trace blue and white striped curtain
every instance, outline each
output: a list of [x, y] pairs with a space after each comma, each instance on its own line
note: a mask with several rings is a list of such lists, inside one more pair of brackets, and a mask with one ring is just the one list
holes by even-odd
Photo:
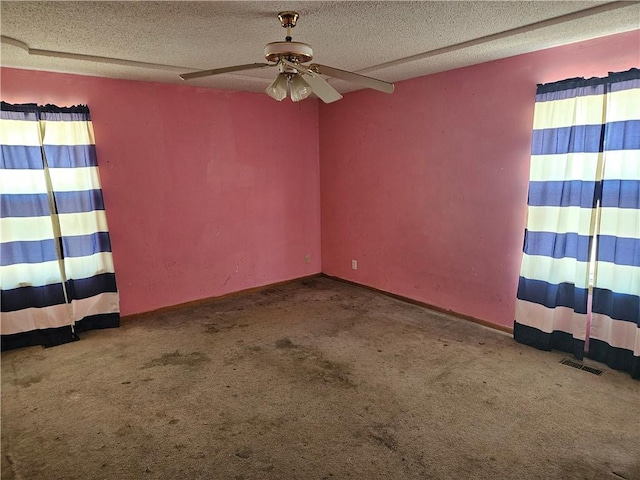
[[[640, 148], [638, 68], [605, 78], [575, 79], [538, 86], [534, 116], [527, 225], [517, 297], [514, 336], [517, 341], [545, 350], [556, 349], [572, 353], [579, 359], [583, 358], [586, 344], [589, 348], [587, 355], [638, 376], [640, 312], [638, 299], [640, 295], [640, 221], [638, 205], [640, 194]], [[592, 248], [597, 234], [597, 264], [592, 263]], [[588, 308], [590, 291], [593, 287], [593, 314]], [[621, 354], [625, 361], [618, 361]]]
[[606, 119], [603, 144], [604, 164], [602, 179], [601, 207], [599, 214], [590, 342], [588, 356], [617, 369], [630, 371], [635, 378], [640, 378], [640, 70], [609, 75], [606, 97]]
[[593, 234], [596, 200], [596, 176], [602, 156], [599, 147], [602, 128], [604, 86], [577, 79], [556, 84], [539, 86], [536, 98], [532, 144], [527, 228], [517, 297], [514, 333], [516, 340], [546, 350], [557, 349], [574, 353], [578, 358], [582, 358], [585, 343], [589, 279], [589, 255]]
[[0, 268], [2, 349], [39, 344], [50, 346], [74, 340], [77, 333], [88, 329], [117, 327], [119, 323], [119, 301], [97, 164], [93, 129], [88, 108], [84, 106], [61, 108], [49, 105], [41, 107], [34, 104], [13, 105], [2, 102], [0, 121], [1, 156], [0, 161]]

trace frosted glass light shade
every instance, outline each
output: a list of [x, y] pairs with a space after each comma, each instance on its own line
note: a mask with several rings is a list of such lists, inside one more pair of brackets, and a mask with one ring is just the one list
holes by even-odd
[[310, 85], [304, 80], [300, 74], [296, 74], [291, 80], [290, 87], [290, 97], [293, 102], [297, 102], [302, 100], [308, 97], [313, 91]]
[[279, 73], [275, 80], [266, 88], [265, 92], [272, 98], [278, 101], [282, 101], [287, 95], [288, 80], [286, 75], [283, 73]]

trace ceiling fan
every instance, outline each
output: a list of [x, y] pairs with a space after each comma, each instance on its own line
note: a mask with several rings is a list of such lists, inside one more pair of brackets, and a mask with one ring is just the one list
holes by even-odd
[[301, 65], [311, 61], [313, 57], [313, 51], [310, 45], [305, 43], [292, 41], [291, 28], [295, 27], [299, 16], [297, 12], [285, 11], [277, 14], [282, 26], [288, 30], [284, 41], [268, 43], [264, 49], [264, 56], [268, 63], [256, 63], [233, 66], [181, 74], [180, 77], [185, 80], [245, 70], [272, 67], [278, 67], [279, 72], [276, 78], [266, 89], [266, 93], [277, 101], [281, 101], [289, 95], [293, 102], [297, 102], [306, 98], [313, 93], [325, 103], [331, 103], [344, 97], [323, 78], [321, 74], [340, 79], [389, 94], [394, 91], [394, 84], [355, 73], [319, 64]]

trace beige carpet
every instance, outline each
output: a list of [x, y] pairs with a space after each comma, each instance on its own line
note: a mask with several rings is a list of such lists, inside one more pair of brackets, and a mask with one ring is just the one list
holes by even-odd
[[640, 479], [640, 383], [624, 373], [590, 362], [606, 371], [600, 376], [559, 364], [566, 354], [543, 352], [515, 343], [508, 335], [327, 278], [318, 278], [189, 309], [123, 322], [122, 328], [84, 333], [81, 341], [48, 349], [34, 347], [2, 353], [2, 479], [368, 479]]

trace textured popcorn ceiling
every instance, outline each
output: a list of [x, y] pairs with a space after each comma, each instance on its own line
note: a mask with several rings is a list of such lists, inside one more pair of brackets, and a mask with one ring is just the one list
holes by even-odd
[[[314, 48], [314, 62], [362, 73], [389, 81], [396, 81], [560, 45], [640, 28], [640, 2], [563, 1], [521, 1], [503, 2], [481, 1], [324, 1], [302, 2], [242, 1], [89, 2], [45, 2], [1, 1], [2, 66], [128, 79], [181, 83], [177, 73], [263, 61], [264, 43], [283, 40], [286, 33], [275, 16], [282, 10], [294, 10], [300, 13], [298, 24], [292, 31], [293, 39], [308, 43]], [[275, 69], [252, 70], [189, 81], [192, 85], [250, 91], [262, 91], [275, 76]], [[329, 80], [342, 93], [357, 88], [344, 82]], [[37, 50], [49, 51], [48, 56], [38, 55]]]

